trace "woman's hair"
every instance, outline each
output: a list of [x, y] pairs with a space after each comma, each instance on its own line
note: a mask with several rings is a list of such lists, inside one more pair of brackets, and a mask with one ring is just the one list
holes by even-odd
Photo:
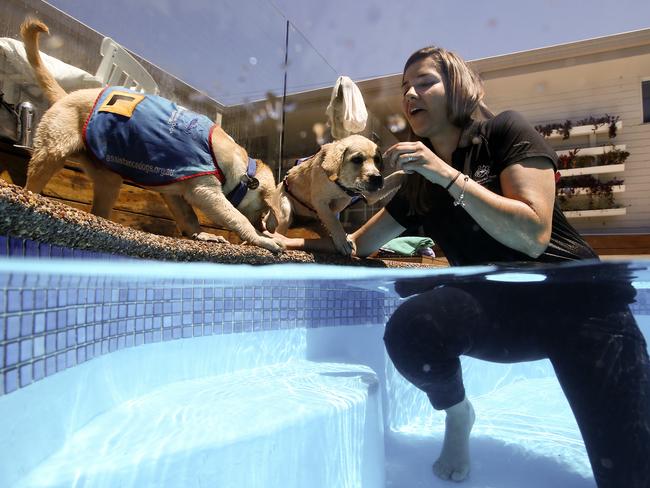
[[[479, 76], [468, 66], [466, 62], [454, 53], [438, 47], [430, 46], [421, 49], [413, 53], [407, 60], [404, 67], [404, 73], [414, 63], [426, 58], [432, 58], [441, 77], [446, 92], [447, 118], [453, 124], [462, 129], [475, 120], [483, 120], [492, 118], [493, 114], [483, 102], [484, 92], [483, 84]], [[417, 173], [409, 174], [400, 191], [405, 195], [410, 205], [409, 213], [424, 213], [429, 209], [430, 203], [431, 183], [423, 177]], [[409, 126], [409, 141], [422, 141], [427, 147], [433, 150], [429, 139], [417, 137]]]

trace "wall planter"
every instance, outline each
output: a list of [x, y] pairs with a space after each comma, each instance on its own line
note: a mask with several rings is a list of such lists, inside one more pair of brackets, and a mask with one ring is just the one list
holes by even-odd
[[608, 138], [615, 138], [618, 130], [622, 129], [623, 125], [618, 116], [612, 116], [607, 115], [597, 118], [592, 116], [575, 122], [568, 120], [562, 123], [551, 123], [543, 125], [536, 125], [535, 128], [538, 132], [548, 139], [568, 139], [572, 137], [589, 136], [594, 136], [597, 134], [608, 134]]
[[626, 208], [620, 207], [621, 208], [601, 209], [589, 210], [569, 211], [565, 211], [564, 214], [567, 218], [579, 218], [602, 217], [607, 216], [626, 215]]
[[[615, 202], [614, 195], [625, 191], [623, 180], [614, 176], [625, 171], [625, 162], [629, 156], [625, 144], [597, 144], [599, 135], [612, 140], [624, 126], [619, 116], [606, 115], [602, 117], [590, 117], [577, 121], [567, 120], [562, 123], [551, 123], [534, 127], [551, 143], [572, 138], [583, 138], [582, 147], [558, 150], [558, 168], [560, 175], [556, 195], [561, 208], [568, 218], [579, 218], [624, 215], [627, 211]], [[610, 175], [608, 180], [600, 179], [596, 175]]]

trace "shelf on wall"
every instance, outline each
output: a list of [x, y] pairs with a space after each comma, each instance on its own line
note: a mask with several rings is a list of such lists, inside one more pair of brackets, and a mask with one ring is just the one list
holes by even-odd
[[574, 150], [577, 149], [576, 156], [593, 156], [600, 155], [604, 154], [613, 150], [626, 151], [626, 147], [625, 143], [620, 145], [609, 145], [593, 147], [577, 148], [570, 150], [564, 150], [556, 151], [557, 156], [568, 155]]
[[[581, 187], [575, 187], [572, 196], [587, 195], [591, 192], [589, 188]], [[612, 193], [616, 193], [625, 192], [625, 185], [616, 185], [612, 186]], [[558, 189], [558, 195], [562, 195], [562, 189]]]
[[[609, 124], [601, 124], [595, 129], [593, 123], [588, 125], [576, 126], [570, 129], [569, 134], [569, 138], [573, 137], [586, 136], [597, 134], [608, 133], [609, 131]], [[553, 130], [551, 134], [545, 137], [548, 139], [561, 139], [564, 137], [562, 132], [556, 129], [557, 130]], [[622, 129], [623, 125], [622, 121], [618, 121], [616, 124], [617, 131]]]
[[598, 166], [584, 167], [580, 168], [564, 169], [559, 170], [561, 177], [566, 177], [583, 175], [596, 174], [601, 174], [614, 173], [621, 172], [625, 170], [625, 163], [621, 163], [617, 164]]
[[599, 209], [591, 210], [586, 210], [566, 211], [562, 213], [568, 218], [577, 218], [600, 217], [622, 215], [626, 215], [626, 208], [622, 207], [622, 208]]

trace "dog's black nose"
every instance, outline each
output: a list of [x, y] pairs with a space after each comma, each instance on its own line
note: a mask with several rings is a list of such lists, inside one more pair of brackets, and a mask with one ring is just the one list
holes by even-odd
[[383, 176], [380, 174], [376, 174], [378, 175], [373, 175], [369, 176], [368, 181], [370, 189], [368, 190], [375, 191], [379, 189], [383, 186]]

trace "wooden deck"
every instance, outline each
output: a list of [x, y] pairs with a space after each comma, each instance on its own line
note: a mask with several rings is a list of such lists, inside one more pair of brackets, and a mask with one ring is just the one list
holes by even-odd
[[[147, 190], [131, 183], [125, 182], [122, 188], [111, 217], [114, 222], [140, 230], [161, 235], [179, 237], [180, 233], [164, 202], [158, 193]], [[90, 211], [92, 199], [92, 183], [83, 173], [78, 163], [69, 160], [62, 171], [55, 175], [45, 188], [44, 195], [79, 209]], [[650, 255], [650, 234], [604, 234], [583, 236], [600, 256], [629, 256]], [[28, 153], [5, 142], [0, 142], [0, 177], [11, 183], [21, 186], [25, 184]], [[240, 243], [239, 237], [232, 232], [216, 227], [204, 215], [197, 211], [200, 222], [205, 231], [223, 236], [231, 242]], [[399, 262], [405, 260], [427, 265], [438, 266], [445, 264], [444, 255], [435, 259], [427, 258], [398, 258]], [[291, 229], [290, 235], [310, 238], [318, 235], [312, 229]]]

